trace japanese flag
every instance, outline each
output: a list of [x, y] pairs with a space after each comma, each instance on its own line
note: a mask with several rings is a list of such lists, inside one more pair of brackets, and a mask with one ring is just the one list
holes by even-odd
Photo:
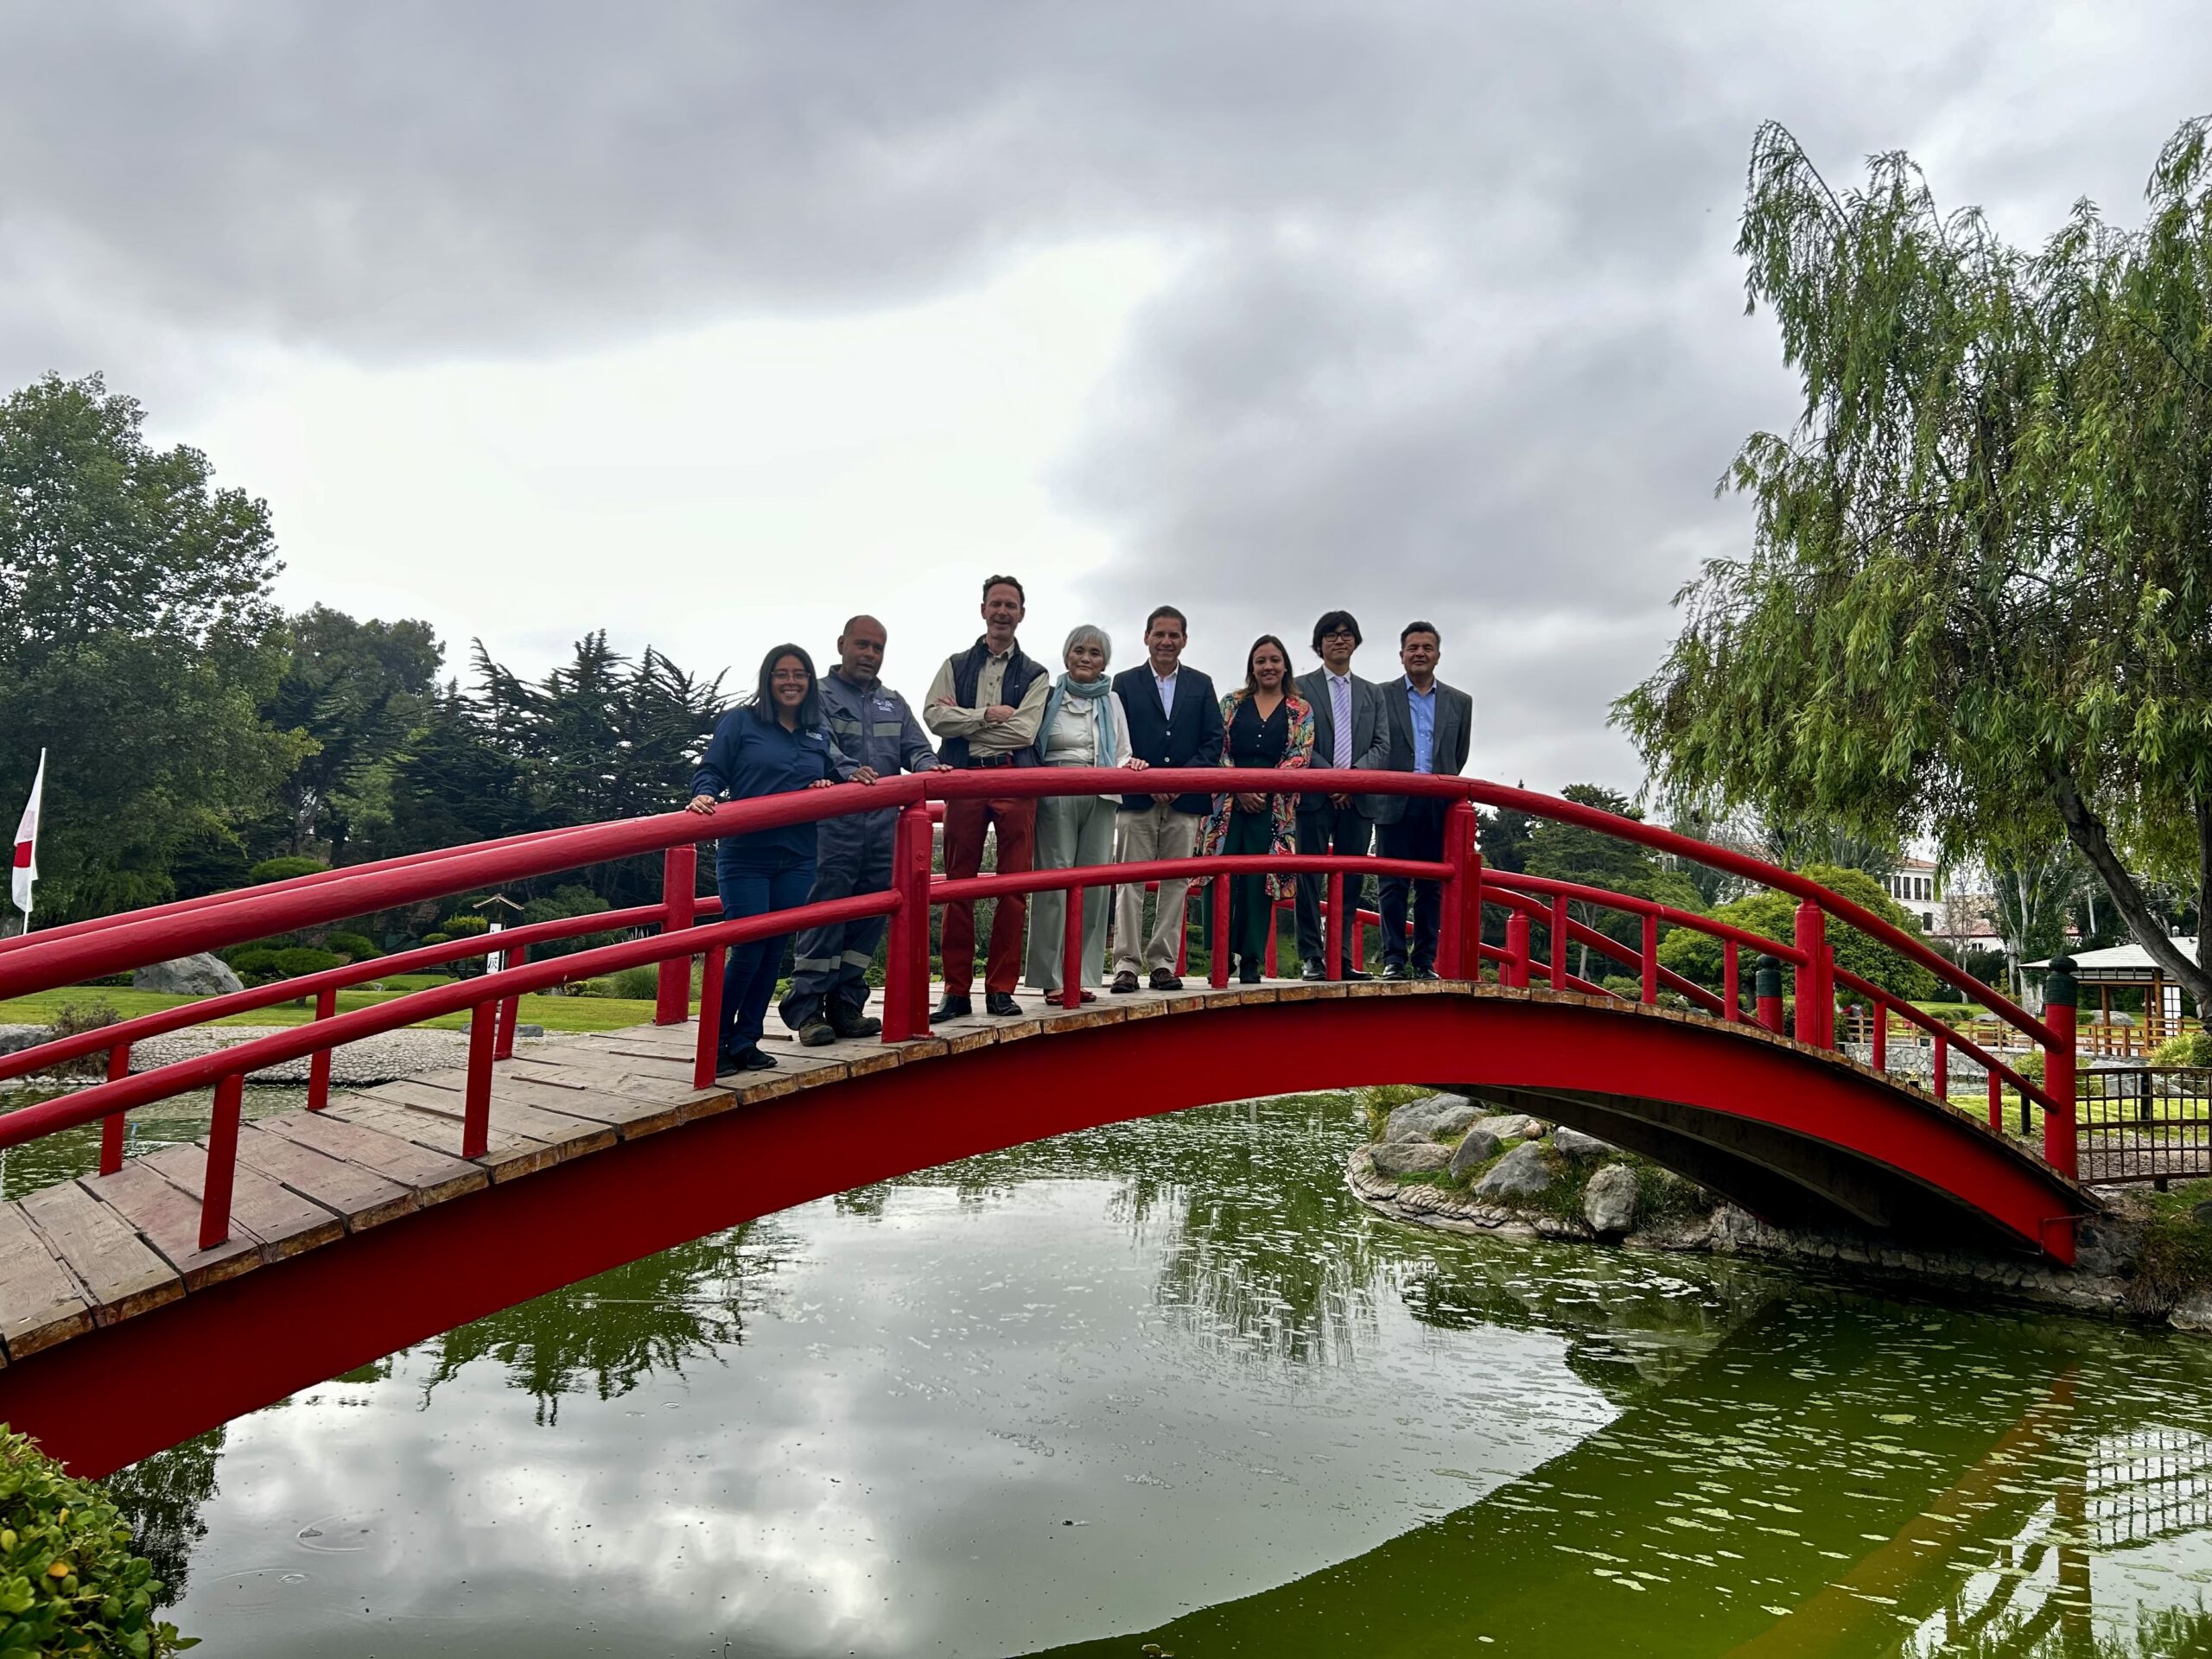
[[42, 748], [36, 776], [16, 834], [12, 873], [12, 895], [16, 906], [28, 917], [32, 909], [34, 884], [37, 879], [35, 852], [47, 752]]

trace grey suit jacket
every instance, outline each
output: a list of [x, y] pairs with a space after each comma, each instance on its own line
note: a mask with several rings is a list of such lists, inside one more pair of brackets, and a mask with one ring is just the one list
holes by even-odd
[[[1351, 678], [1351, 740], [1349, 747], [1354, 769], [1381, 769], [1387, 763], [1388, 735], [1382, 688], [1354, 674]], [[1325, 668], [1318, 668], [1295, 680], [1298, 693], [1314, 710], [1315, 739], [1311, 766], [1329, 766], [1335, 753], [1333, 709]], [[1310, 792], [1298, 797], [1298, 810], [1318, 814], [1328, 806], [1327, 796]], [[1368, 797], [1354, 796], [1353, 807], [1371, 817], [1371, 802]]]
[[[1433, 735], [1432, 771], [1434, 775], [1459, 775], [1464, 772], [1470, 752], [1474, 707], [1471, 695], [1439, 681], [1434, 683], [1435, 716]], [[1388, 738], [1385, 770], [1412, 772], [1415, 769], [1413, 724], [1406, 680], [1402, 677], [1379, 687], [1384, 701]], [[1369, 816], [1377, 823], [1395, 823], [1403, 817], [1407, 796], [1375, 796]]]

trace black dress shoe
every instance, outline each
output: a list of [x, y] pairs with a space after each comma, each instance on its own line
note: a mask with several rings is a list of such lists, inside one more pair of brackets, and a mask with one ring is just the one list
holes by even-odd
[[1341, 976], [1344, 981], [1365, 982], [1370, 980], [1374, 976], [1363, 969], [1346, 967]]
[[1117, 973], [1111, 982], [1110, 990], [1114, 995], [1134, 994], [1139, 989], [1138, 977], [1134, 971], [1124, 970]]
[[1408, 980], [1410, 976], [1407, 968], [1395, 964], [1386, 964], [1375, 977], [1385, 982], [1397, 982]]
[[857, 1039], [879, 1035], [882, 1028], [880, 1019], [864, 1014], [859, 1008], [840, 1003], [832, 1006], [828, 1012], [828, 1021], [839, 1038]]
[[1261, 984], [1262, 976], [1260, 966], [1255, 963], [1242, 963], [1239, 968], [1237, 977], [1240, 983], [1249, 985]]
[[1171, 970], [1166, 969], [1155, 969], [1151, 971], [1149, 978], [1149, 988], [1154, 991], [1179, 991], [1183, 988], [1183, 980]]
[[972, 1012], [971, 1001], [968, 995], [946, 994], [932, 1013], [931, 1019], [934, 1024], [969, 1017]]
[[987, 1012], [994, 1016], [1008, 1017], [1020, 1015], [1023, 1010], [1012, 994], [993, 991], [986, 993], [985, 1005]]
[[1416, 966], [1411, 969], [1411, 978], [1419, 981], [1435, 981], [1440, 978], [1439, 972], [1433, 967], [1423, 967]]
[[1309, 960], [1301, 964], [1300, 978], [1306, 982], [1321, 982], [1326, 980], [1326, 972], [1325, 967], [1318, 962]]

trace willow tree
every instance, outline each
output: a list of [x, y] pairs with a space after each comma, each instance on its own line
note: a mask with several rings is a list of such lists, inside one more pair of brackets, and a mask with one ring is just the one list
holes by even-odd
[[2212, 163], [2202, 119], [2181, 127], [2152, 172], [2146, 225], [2119, 231], [2085, 201], [2039, 252], [2007, 245], [1977, 210], [1942, 211], [1919, 169], [1902, 153], [1873, 157], [1863, 187], [1833, 190], [1786, 130], [1770, 124], [1755, 138], [1738, 250], [1747, 261], [1747, 310], [1770, 309], [1803, 396], [1789, 431], [1754, 433], [1720, 482], [1754, 503], [1754, 537], [1745, 556], [1713, 560], [1676, 598], [1685, 622], [1662, 666], [1614, 707], [1665, 791], [1789, 820], [1825, 820], [1876, 839], [1931, 833], [1952, 861], [2020, 861], [2063, 836], [2081, 850], [2135, 938], [2201, 1002], [2212, 1007], [2212, 976], [2171, 944], [2144, 890], [2145, 875], [2186, 880], [2202, 925], [2212, 905]]

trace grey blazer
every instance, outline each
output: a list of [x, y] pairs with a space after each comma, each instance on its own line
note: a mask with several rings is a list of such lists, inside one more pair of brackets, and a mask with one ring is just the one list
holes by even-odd
[[[1350, 744], [1351, 765], [1357, 769], [1382, 769], [1386, 764], [1389, 738], [1382, 688], [1354, 674], [1351, 678], [1351, 740]], [[1311, 766], [1329, 766], [1336, 750], [1332, 705], [1325, 668], [1318, 668], [1295, 680], [1297, 692], [1314, 710], [1315, 737]], [[1326, 795], [1309, 793], [1298, 796], [1299, 812], [1319, 814], [1328, 806]], [[1372, 802], [1368, 797], [1354, 796], [1353, 808], [1371, 817]]]
[[[1434, 683], [1435, 709], [1432, 760], [1433, 775], [1459, 775], [1464, 772], [1470, 752], [1474, 707], [1471, 695], [1439, 681]], [[1414, 771], [1414, 733], [1406, 680], [1402, 677], [1379, 687], [1384, 701], [1388, 738], [1385, 769], [1402, 772]], [[1403, 817], [1407, 796], [1374, 796], [1369, 815], [1376, 823], [1395, 823]]]

